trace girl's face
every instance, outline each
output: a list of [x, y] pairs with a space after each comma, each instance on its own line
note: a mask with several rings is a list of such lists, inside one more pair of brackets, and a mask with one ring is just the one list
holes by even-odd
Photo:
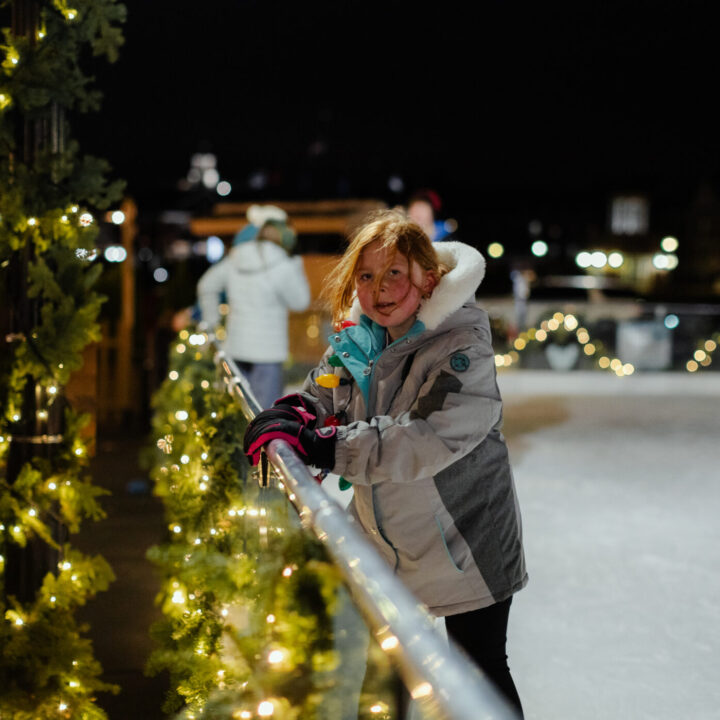
[[363, 312], [380, 326], [386, 327], [391, 338], [395, 340], [405, 334], [413, 325], [424, 293], [431, 292], [436, 283], [433, 274], [429, 271], [423, 271], [416, 263], [411, 267], [406, 257], [398, 252], [393, 254], [380, 246], [379, 241], [373, 241], [362, 252], [356, 270], [356, 289], [358, 300]]

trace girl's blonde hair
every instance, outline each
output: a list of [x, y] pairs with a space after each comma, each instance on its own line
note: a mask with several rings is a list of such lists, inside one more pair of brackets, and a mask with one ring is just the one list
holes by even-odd
[[358, 227], [350, 237], [348, 247], [335, 269], [323, 292], [329, 303], [334, 324], [344, 319], [353, 302], [357, 267], [362, 253], [367, 246], [376, 241], [380, 241], [380, 247], [388, 251], [388, 268], [392, 263], [394, 255], [399, 252], [406, 257], [411, 270], [414, 262], [424, 271], [434, 274], [438, 280], [450, 269], [439, 261], [432, 243], [426, 233], [415, 223], [409, 220], [404, 213], [397, 210], [381, 210], [371, 214], [362, 225]]

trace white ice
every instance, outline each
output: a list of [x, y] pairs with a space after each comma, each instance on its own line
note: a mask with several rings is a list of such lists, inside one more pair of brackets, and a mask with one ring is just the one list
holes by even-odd
[[511, 668], [524, 705], [527, 720], [678, 720], [718, 720], [720, 711], [720, 374], [660, 374], [620, 378], [600, 373], [507, 372], [498, 379], [505, 400], [507, 434], [523, 518], [529, 585], [515, 596], [510, 617], [509, 650]]

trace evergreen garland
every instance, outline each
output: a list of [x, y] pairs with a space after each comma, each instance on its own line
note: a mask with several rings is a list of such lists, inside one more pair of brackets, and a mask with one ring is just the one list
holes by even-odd
[[[122, 40], [120, 28], [126, 9], [114, 0], [38, 0], [35, 5], [39, 12], [34, 37], [14, 35], [8, 27], [2, 30], [0, 77], [0, 291], [5, 299], [20, 292], [33, 306], [28, 325], [5, 339], [0, 368], [0, 679], [0, 717], [15, 720], [74, 718], [93, 720], [107, 717], [94, 703], [96, 692], [116, 689], [100, 680], [101, 668], [94, 658], [85, 628], [76, 622], [74, 612], [98, 591], [106, 590], [114, 575], [103, 558], [82, 555], [65, 542], [57, 528], [76, 533], [82, 521], [104, 516], [97, 499], [105, 492], [92, 485], [88, 475], [88, 448], [82, 432], [88, 418], [73, 411], [63, 400], [63, 388], [73, 371], [81, 367], [84, 347], [101, 338], [97, 321], [102, 299], [92, 288], [101, 270], [94, 245], [98, 230], [94, 214], [120, 199], [124, 184], [105, 180], [109, 165], [100, 159], [80, 156], [78, 144], [70, 138], [66, 113], [98, 109], [100, 95], [80, 65], [81, 54], [88, 46], [94, 55], [115, 59]], [[41, 424], [50, 416], [62, 417], [62, 432], [49, 452], [31, 458], [13, 478], [8, 476], [8, 453], [13, 437], [23, 425], [23, 391], [29, 386], [38, 389], [37, 421]], [[11, 549], [39, 540], [58, 552], [59, 567], [45, 576], [32, 601], [20, 602], [7, 592], [6, 557]], [[22, 145], [31, 131], [37, 134], [32, 158], [27, 157]]]
[[[329, 561], [321, 543], [301, 527], [297, 514], [289, 505], [281, 489], [261, 489], [241, 450], [246, 420], [217, 374], [206, 335], [184, 329], [171, 347], [168, 377], [154, 396], [154, 445], [149, 451], [156, 494], [165, 501], [168, 540], [147, 553], [162, 571], [163, 586], [157, 600], [165, 616], [151, 630], [158, 647], [149, 659], [148, 673], [169, 671], [171, 689], [164, 709], [168, 712], [181, 711], [185, 720], [271, 717], [275, 720], [310, 720], [341, 717], [343, 661], [335, 649], [332, 618], [344, 596], [338, 569]], [[390, 675], [387, 659], [377, 645], [371, 644], [371, 667], [360, 704], [360, 718], [387, 718], [391, 704]]]

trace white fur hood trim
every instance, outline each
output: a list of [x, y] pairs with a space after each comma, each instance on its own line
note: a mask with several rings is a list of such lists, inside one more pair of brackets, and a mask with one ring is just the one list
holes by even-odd
[[424, 301], [418, 314], [418, 318], [428, 330], [434, 330], [451, 314], [458, 309], [470, 298], [474, 299], [474, 293], [484, 278], [486, 265], [484, 257], [474, 248], [458, 241], [447, 241], [434, 244], [439, 261], [451, 268], [449, 272], [443, 276], [428, 300]]
[[[486, 262], [481, 253], [471, 246], [455, 241], [447, 241], [433, 244], [439, 260], [451, 269], [443, 276], [428, 300], [423, 301], [417, 319], [421, 321], [427, 330], [434, 330], [450, 315], [458, 309], [469, 299], [474, 299], [474, 293], [484, 278]], [[351, 320], [358, 322], [362, 311], [356, 297], [349, 315]]]

